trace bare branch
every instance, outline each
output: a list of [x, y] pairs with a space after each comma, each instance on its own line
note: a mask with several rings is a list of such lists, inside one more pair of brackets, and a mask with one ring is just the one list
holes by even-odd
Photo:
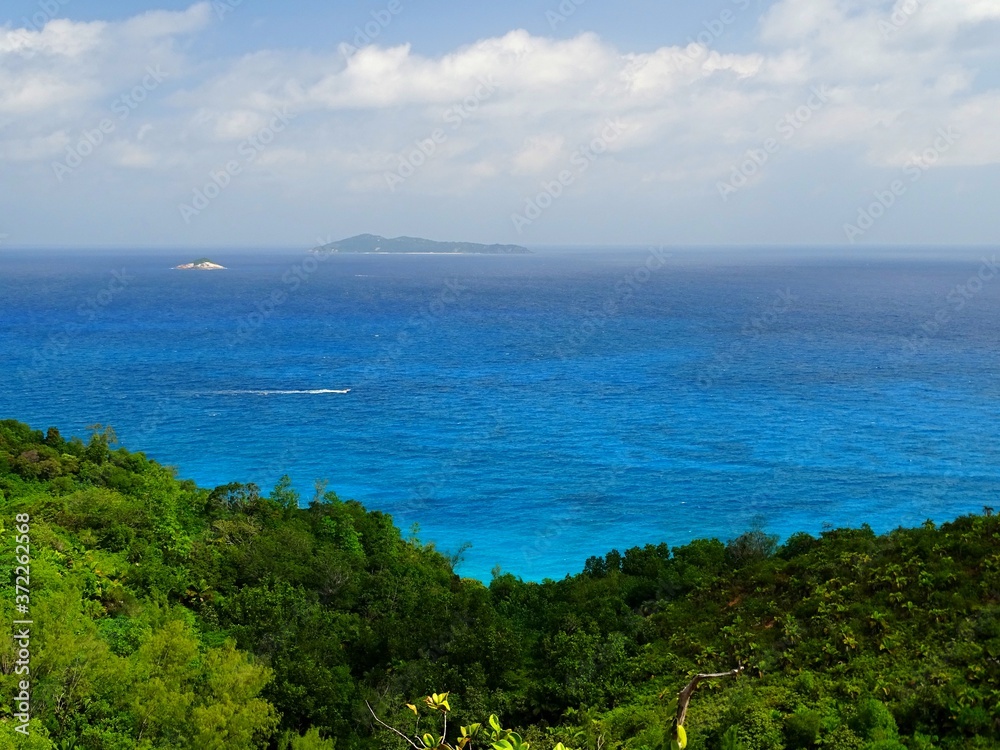
[[693, 677], [686, 687], [681, 690], [678, 694], [678, 703], [676, 716], [674, 726], [683, 726], [686, 716], [687, 709], [693, 693], [696, 688], [701, 681], [706, 680], [737, 676], [742, 673], [745, 667], [741, 666], [728, 672], [698, 674]]
[[423, 749], [411, 739], [397, 729], [388, 724], [380, 719], [376, 714], [369, 703], [365, 701], [366, 705], [377, 723], [390, 730], [402, 738], [412, 747], [416, 750], [421, 750]]

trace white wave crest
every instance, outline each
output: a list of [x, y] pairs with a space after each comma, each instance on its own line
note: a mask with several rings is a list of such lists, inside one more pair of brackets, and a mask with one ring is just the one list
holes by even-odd
[[352, 390], [349, 388], [345, 389], [324, 389], [302, 390], [237, 390], [215, 391], [209, 395], [260, 395], [264, 396], [275, 395], [309, 395], [332, 394], [344, 394], [348, 393]]

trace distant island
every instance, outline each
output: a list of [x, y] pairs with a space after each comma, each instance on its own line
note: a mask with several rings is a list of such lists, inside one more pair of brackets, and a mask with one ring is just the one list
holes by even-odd
[[515, 254], [531, 254], [529, 249], [516, 245], [493, 244], [489, 245], [464, 242], [439, 242], [421, 238], [407, 237], [387, 238], [370, 234], [363, 234], [334, 242], [315, 248], [316, 252], [387, 254], [492, 254], [496, 255]]
[[226, 270], [224, 266], [217, 264], [206, 258], [201, 258], [192, 262], [176, 266], [174, 270]]

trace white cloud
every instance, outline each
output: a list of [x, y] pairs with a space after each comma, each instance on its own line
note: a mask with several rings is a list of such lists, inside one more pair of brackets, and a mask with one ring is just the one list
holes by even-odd
[[142, 169], [154, 167], [159, 163], [157, 154], [137, 144], [121, 141], [111, 147], [112, 157], [116, 164], [123, 167], [134, 169]]
[[10, 161], [14, 162], [29, 161], [43, 161], [51, 159], [58, 155], [69, 144], [69, 137], [64, 133], [59, 132], [46, 136], [39, 136], [23, 139], [13, 139], [2, 142], [0, 153], [0, 161]]
[[529, 138], [522, 149], [513, 156], [513, 174], [528, 175], [540, 175], [551, 168], [557, 159], [564, 155], [563, 150], [565, 139], [560, 135], [543, 135]]
[[[207, 172], [239, 156], [238, 147], [268, 126], [277, 110], [286, 109], [296, 117], [245, 169], [279, 185], [285, 179], [319, 196], [330, 192], [390, 195], [384, 175], [438, 130], [444, 137], [392, 196], [478, 194], [486, 203], [521, 195], [565, 167], [574, 150], [590, 142], [612, 117], [623, 124], [623, 132], [599, 159], [600, 180], [581, 180], [573, 191], [631, 191], [661, 185], [669, 197], [683, 190], [709, 191], [743, 153], [775, 135], [779, 121], [807, 105], [814, 87], [826, 86], [831, 95], [785, 143], [783, 158], [807, 159], [835, 151], [850, 168], [896, 168], [925, 146], [937, 127], [952, 126], [964, 137], [940, 159], [942, 165], [977, 166], [1000, 163], [997, 133], [1000, 92], [981, 82], [981, 70], [1000, 56], [1000, 2], [987, 0], [778, 0], [760, 17], [756, 47], [739, 53], [697, 44], [648, 50], [619, 49], [590, 32], [568, 39], [543, 38], [518, 29], [432, 57], [419, 54], [409, 45], [366, 47], [352, 54], [271, 49], [205, 63], [195, 45], [180, 43], [214, 23], [208, 2], [178, 12], [154, 11], [120, 22], [49, 21], [41, 30], [0, 28], [0, 162], [47, 165], [108, 114], [111, 101], [132, 89], [150, 65], [161, 65], [170, 77], [129, 115], [144, 124], [118, 121], [106, 144], [80, 169], [156, 170], [165, 202], [204, 182]], [[964, 44], [962, 34], [977, 30], [976, 50]]]
[[52, 19], [40, 30], [25, 28], [4, 28], [0, 36], [0, 55], [18, 54], [27, 57], [38, 55], [55, 56], [75, 58], [98, 49], [102, 42], [108, 24], [103, 22], [78, 23], [63, 19]]
[[83, 106], [95, 93], [95, 86], [88, 82], [74, 82], [61, 77], [54, 73], [37, 71], [21, 74], [13, 74], [7, 71], [0, 71], [0, 113], [22, 116], [32, 115], [62, 108], [71, 105]]
[[207, 2], [200, 2], [181, 12], [163, 11], [152, 11], [133, 17], [120, 25], [120, 31], [123, 36], [146, 41], [154, 39], [192, 33], [203, 29], [208, 26], [212, 18], [211, 4]]
[[161, 69], [178, 78], [191, 62], [176, 43], [180, 36], [196, 33], [210, 22], [210, 6], [204, 2], [180, 12], [158, 11], [143, 14], [121, 22], [79, 22], [61, 18], [50, 19], [41, 29], [3, 27], [0, 34], [0, 117], [7, 113], [33, 116], [33, 122], [24, 124], [35, 128], [75, 126], [86, 127], [88, 118], [109, 104], [115, 96], [126, 93], [143, 78], [150, 67]]

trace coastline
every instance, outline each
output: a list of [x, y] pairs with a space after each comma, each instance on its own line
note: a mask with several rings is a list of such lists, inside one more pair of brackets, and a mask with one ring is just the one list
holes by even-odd
[[[511, 256], [518, 256], [523, 257], [531, 255], [531, 253], [485, 253], [463, 252], [435, 252], [431, 251], [397, 252], [355, 251], [337, 251], [335, 252], [328, 252], [329, 255], [372, 255], [385, 256], [392, 255], [396, 256], [415, 255], [445, 255], [452, 256], [456, 255], [473, 256], [500, 256], [504, 257]], [[318, 253], [325, 251], [318, 249], [312, 252]]]

